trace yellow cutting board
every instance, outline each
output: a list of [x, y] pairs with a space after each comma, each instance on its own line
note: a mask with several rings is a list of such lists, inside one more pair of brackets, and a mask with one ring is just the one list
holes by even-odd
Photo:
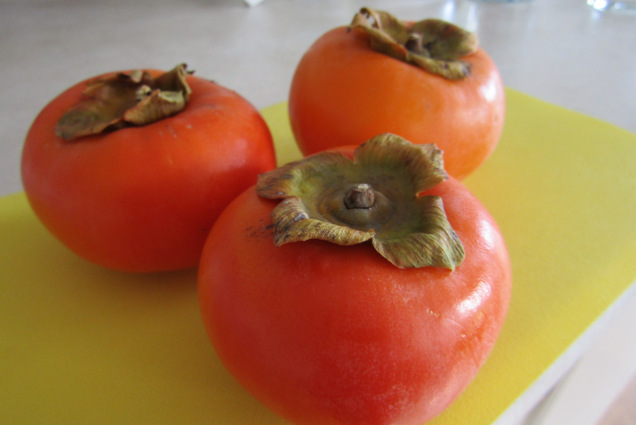
[[[245, 392], [222, 367], [207, 339], [198, 312], [195, 271], [139, 275], [111, 271], [83, 261], [57, 242], [34, 217], [22, 193], [0, 198], [0, 424], [109, 424], [167, 424], [279, 425], [286, 424]], [[636, 280], [636, 135], [507, 89], [508, 109], [503, 137], [493, 157], [465, 182], [496, 217], [507, 241], [513, 267], [514, 289], [508, 318], [493, 353], [475, 381], [449, 409], [430, 424], [490, 424], [505, 410]], [[263, 110], [275, 139], [280, 164], [299, 157], [290, 130], [284, 102]]]

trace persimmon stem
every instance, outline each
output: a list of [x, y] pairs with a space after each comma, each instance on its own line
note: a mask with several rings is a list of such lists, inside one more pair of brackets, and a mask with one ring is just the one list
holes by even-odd
[[357, 184], [349, 191], [345, 197], [344, 202], [346, 209], [368, 209], [372, 207], [375, 203], [376, 196], [374, 191], [372, 187], [365, 183], [360, 183], [362, 184]]
[[478, 41], [476, 35], [448, 22], [438, 19], [427, 19], [415, 22], [401, 21], [389, 13], [368, 8], [362, 8], [354, 17], [349, 27], [349, 31], [354, 30], [365, 34], [372, 49], [376, 51], [413, 65], [433, 74], [438, 75], [449, 80], [460, 80], [466, 78], [470, 75], [470, 66], [462, 58], [478, 50]]
[[96, 80], [88, 82], [80, 100], [65, 112], [58, 122], [55, 130], [55, 134], [69, 141], [84, 137], [117, 130], [128, 127], [146, 125], [174, 115], [182, 111], [188, 102], [191, 90], [185, 78], [193, 72], [187, 70], [186, 64], [180, 64], [172, 70], [154, 78], [148, 71], [136, 70], [126, 73], [118, 73]]
[[377, 252], [399, 268], [433, 266], [453, 269], [462, 262], [465, 254], [461, 242], [447, 219], [441, 196], [421, 194], [448, 178], [443, 168], [442, 152], [434, 145], [416, 145], [394, 134], [386, 133], [376, 136], [356, 148], [351, 159], [341, 152], [324, 152], [312, 155], [259, 175], [256, 192], [266, 199], [283, 199], [272, 211], [274, 230], [274, 243], [278, 246], [288, 243], [317, 239], [341, 245], [350, 245], [370, 241]]

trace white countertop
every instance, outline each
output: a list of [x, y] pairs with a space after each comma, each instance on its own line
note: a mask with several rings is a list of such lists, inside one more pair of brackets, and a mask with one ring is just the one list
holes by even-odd
[[20, 191], [19, 159], [24, 136], [34, 117], [48, 101], [75, 82], [106, 71], [143, 67], [168, 69], [183, 61], [199, 74], [235, 90], [260, 108], [286, 99], [293, 71], [304, 50], [327, 29], [348, 23], [361, 5], [389, 10], [399, 17], [413, 19], [436, 17], [447, 19], [476, 32], [483, 47], [497, 63], [506, 85], [546, 101], [575, 110], [636, 132], [636, 15], [598, 12], [587, 6], [585, 0], [533, 0], [507, 4], [462, 0], [321, 0], [268, 0], [255, 7], [249, 7], [239, 0], [83, 0], [0, 0], [0, 130], [0, 195]]
[[[598, 12], [586, 5], [586, 0], [531, 0], [514, 3], [485, 3], [469, 0], [268, 0], [255, 7], [249, 7], [240, 0], [82, 0], [0, 0], [0, 196], [21, 191], [19, 164], [24, 137], [34, 117], [47, 102], [72, 84], [105, 71], [142, 67], [167, 69], [185, 61], [196, 73], [237, 91], [259, 108], [285, 100], [293, 71], [302, 54], [316, 38], [332, 27], [348, 24], [356, 11], [363, 6], [387, 10], [404, 19], [440, 17], [476, 32], [482, 46], [497, 63], [505, 85], [546, 101], [586, 114], [636, 133], [636, 15]], [[614, 359], [609, 370], [602, 375], [609, 380], [604, 391], [597, 388], [578, 388], [572, 397], [559, 396], [563, 422], [593, 425], [608, 403], [585, 415], [588, 422], [569, 421], [566, 413], [593, 408], [587, 400], [598, 399], [601, 390], [611, 402], [636, 370], [636, 360]], [[595, 360], [611, 340], [617, 352], [630, 352], [634, 345], [632, 329], [636, 326], [636, 316], [619, 313], [601, 333], [604, 340], [593, 339], [590, 360], [580, 362], [568, 382], [579, 382], [604, 360]], [[622, 311], [634, 311], [636, 300], [633, 295]], [[543, 423], [536, 416], [532, 425]]]

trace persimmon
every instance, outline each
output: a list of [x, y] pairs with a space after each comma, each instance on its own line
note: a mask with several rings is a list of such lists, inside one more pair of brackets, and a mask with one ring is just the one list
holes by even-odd
[[170, 72], [147, 70], [108, 73], [76, 84], [52, 100], [35, 119], [26, 137], [21, 164], [24, 189], [32, 209], [47, 228], [70, 249], [87, 260], [114, 269], [138, 272], [170, 270], [197, 266], [205, 239], [214, 221], [229, 202], [256, 181], [258, 174], [276, 167], [271, 133], [259, 112], [241, 95], [216, 83], [193, 75], [181, 64]]
[[306, 155], [341, 145], [358, 144], [380, 133], [392, 132], [418, 144], [434, 143], [444, 151], [446, 171], [455, 178], [463, 179], [478, 168], [494, 150], [500, 138], [505, 118], [505, 96], [503, 83], [495, 63], [478, 44], [475, 35], [449, 23], [436, 19], [413, 22], [401, 21], [386, 12], [363, 8], [354, 18], [350, 25], [334, 28], [317, 39], [303, 55], [296, 68], [290, 88], [288, 108], [292, 129], [301, 152]]
[[358, 148], [346, 147], [315, 154], [259, 176], [259, 182], [232, 202], [215, 223], [203, 251], [199, 272], [199, 298], [204, 324], [222, 363], [250, 393], [288, 420], [298, 425], [420, 425], [441, 413], [463, 391], [486, 360], [498, 336], [508, 308], [511, 288], [510, 263], [504, 240], [493, 217], [459, 180], [448, 178], [442, 168], [441, 151], [432, 145], [414, 145], [392, 134], [375, 137]]

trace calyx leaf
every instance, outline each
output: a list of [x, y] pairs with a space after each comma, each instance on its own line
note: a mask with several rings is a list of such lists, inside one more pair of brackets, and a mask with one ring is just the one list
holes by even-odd
[[448, 22], [438, 19], [427, 19], [412, 23], [401, 21], [385, 11], [379, 11], [369, 8], [362, 8], [354, 17], [349, 27], [350, 30], [360, 31], [368, 35], [371, 47], [377, 51], [421, 68], [429, 72], [443, 77], [450, 80], [457, 80], [465, 78], [470, 74], [470, 66], [460, 58], [476, 51], [478, 47], [477, 35]]
[[374, 137], [357, 148], [352, 159], [339, 152], [329, 151], [309, 156], [260, 175], [257, 184], [257, 191], [260, 196], [270, 199], [283, 199], [272, 211], [275, 244], [279, 246], [285, 243], [317, 239], [341, 245], [351, 245], [371, 240], [375, 250], [399, 268], [435, 266], [453, 269], [462, 262], [465, 254], [462, 244], [449, 223], [440, 197], [418, 195], [449, 178], [443, 168], [442, 152], [434, 144], [416, 145], [394, 134], [386, 133]]
[[79, 102], [69, 109], [58, 121], [55, 131], [56, 135], [70, 141], [81, 137], [132, 126], [142, 126], [173, 115], [184, 109], [189, 99], [191, 90], [186, 81], [186, 76], [190, 74], [185, 64], [180, 64], [171, 71], [154, 78], [147, 71], [137, 70], [127, 73], [118, 73], [111, 77], [88, 82]]

